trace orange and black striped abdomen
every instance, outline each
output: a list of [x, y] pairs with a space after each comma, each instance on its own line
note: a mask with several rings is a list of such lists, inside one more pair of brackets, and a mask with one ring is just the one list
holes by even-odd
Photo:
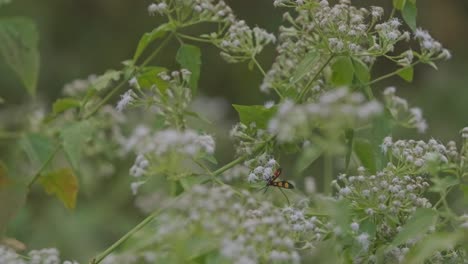
[[287, 181], [276, 181], [269, 184], [272, 186], [274, 186], [287, 189], [294, 189], [294, 186], [290, 183]]

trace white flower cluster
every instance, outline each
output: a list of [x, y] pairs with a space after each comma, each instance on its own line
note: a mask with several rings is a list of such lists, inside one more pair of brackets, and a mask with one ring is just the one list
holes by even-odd
[[183, 22], [189, 24], [198, 21], [224, 22], [231, 23], [236, 19], [230, 7], [222, 0], [158, 0], [148, 6], [148, 11], [150, 15], [156, 15], [154, 14], [165, 15], [172, 17], [178, 17], [179, 12], [183, 11], [188, 13]]
[[[182, 195], [179, 199], [175, 200], [167, 210], [155, 220], [157, 230], [153, 237], [145, 247], [154, 249], [153, 254], [154, 258], [152, 263], [174, 263], [174, 258], [178, 257], [179, 263], [185, 256], [177, 256], [171, 251], [175, 245], [183, 252], [190, 249], [195, 241], [201, 247], [208, 246], [210, 251], [218, 254], [220, 258], [225, 259], [233, 263], [243, 264], [248, 263], [300, 263], [300, 256], [295, 247], [294, 233], [290, 221], [297, 223], [304, 222], [306, 218], [290, 208], [285, 212], [266, 201], [258, 202], [246, 190], [242, 194], [243, 198], [236, 195], [232, 189], [226, 186], [220, 187], [195, 186], [192, 190]], [[311, 228], [314, 220], [307, 220]], [[289, 220], [284, 216], [288, 214]], [[140, 255], [137, 251], [135, 254]]]
[[276, 40], [275, 36], [258, 27], [250, 28], [243, 19], [233, 23], [222, 37], [215, 33], [211, 34], [210, 37], [215, 45], [221, 49], [221, 53], [220, 54], [227, 62], [234, 63], [245, 61], [253, 58], [262, 51], [264, 47], [270, 43], [274, 43]]
[[278, 164], [275, 159], [264, 153], [264, 154], [258, 156], [255, 160], [251, 160], [251, 161], [247, 163], [251, 166], [255, 163], [258, 165], [249, 173], [247, 181], [250, 183], [255, 183], [259, 181], [263, 181], [268, 182], [273, 177], [276, 167]]
[[125, 109], [135, 101], [136, 94], [131, 90], [127, 90], [123, 95], [122, 93], [120, 101], [117, 104], [116, 109], [118, 112], [122, 112]]
[[324, 222], [316, 216], [309, 216], [309, 217], [304, 214], [304, 210], [292, 207], [285, 207], [282, 211], [287, 220], [296, 236], [300, 237], [299, 241], [301, 241], [304, 243], [304, 247], [314, 247], [313, 243], [324, 239], [326, 234], [329, 232], [328, 227], [327, 228], [328, 223]]
[[323, 135], [332, 135], [345, 128], [353, 127], [374, 117], [381, 114], [383, 110], [382, 106], [377, 100], [367, 101], [362, 93], [351, 93], [345, 88], [339, 88], [322, 94], [317, 101], [303, 104], [296, 104], [289, 100], [284, 101], [279, 107], [277, 114], [271, 119], [268, 125], [268, 131], [276, 135], [279, 141], [292, 141], [296, 139], [306, 139], [312, 136], [313, 131], [318, 129], [321, 130]]
[[73, 96], [84, 95], [93, 82], [97, 79], [97, 75], [91, 75], [86, 79], [77, 79], [72, 81], [72, 82], [65, 84], [62, 90], [62, 93], [67, 96]]
[[[374, 175], [368, 175], [363, 167], [358, 168], [358, 175], [347, 175], [343, 174], [339, 175], [338, 180], [334, 180], [332, 184], [338, 191], [338, 198], [349, 201], [356, 216], [356, 219], [360, 219], [370, 217], [377, 226], [377, 232], [385, 238], [390, 240], [399, 230], [398, 226], [402, 225], [416, 208], [428, 208], [432, 207], [431, 203], [422, 195], [430, 186], [427, 180], [423, 176], [412, 174], [399, 174], [403, 169], [397, 169], [393, 164], [388, 164], [386, 168]], [[396, 223], [394, 219], [389, 218], [398, 216], [400, 223]]]
[[413, 140], [398, 140], [394, 142], [391, 137], [386, 137], [381, 145], [382, 151], [397, 159], [400, 164], [416, 171], [423, 169], [428, 165], [433, 163], [442, 164], [446, 164], [450, 162], [456, 161], [459, 155], [455, 142], [453, 141], [448, 142], [446, 146], [432, 139], [427, 142], [421, 140], [417, 141]]
[[234, 142], [236, 146], [236, 151], [238, 155], [245, 154], [252, 154], [253, 150], [259, 145], [265, 142], [270, 136], [266, 130], [258, 128], [254, 122], [248, 125], [242, 123], [238, 123], [232, 128], [230, 132], [230, 136]]
[[397, 122], [404, 127], [415, 128], [421, 133], [425, 132], [427, 128], [427, 124], [425, 119], [423, 118], [421, 109], [416, 107], [409, 107], [407, 100], [404, 99], [395, 95], [396, 91], [396, 87], [387, 87], [384, 92], [384, 100], [386, 108], [387, 108]]
[[434, 40], [432, 36], [425, 30], [419, 28], [415, 31], [414, 35], [415, 39], [419, 42], [423, 56], [428, 60], [432, 58], [441, 59], [449, 59], [451, 58], [451, 54], [448, 50], [443, 48], [440, 42]]
[[79, 264], [75, 261], [61, 261], [59, 255], [59, 251], [54, 248], [49, 248], [38, 250], [31, 250], [28, 254], [27, 258], [19, 255], [11, 249], [5, 246], [0, 245], [0, 263], [9, 264], [61, 264], [59, 263], [68, 264]]

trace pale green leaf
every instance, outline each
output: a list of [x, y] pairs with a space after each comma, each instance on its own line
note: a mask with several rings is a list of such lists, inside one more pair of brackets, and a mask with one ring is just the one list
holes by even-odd
[[39, 179], [39, 183], [44, 187], [45, 191], [49, 194], [53, 194], [64, 204], [67, 209], [74, 209], [76, 204], [76, 199], [79, 187], [78, 184], [78, 179], [70, 168], [64, 168], [58, 170], [41, 175]]
[[269, 108], [267, 108], [261, 105], [250, 105], [252, 106], [237, 105], [233, 104], [233, 106], [239, 114], [240, 122], [248, 126], [252, 123], [255, 123], [257, 128], [266, 129], [269, 121], [277, 111], [277, 107], [276, 106]]
[[320, 58], [319, 54], [316, 50], [312, 50], [308, 52], [297, 66], [290, 80], [290, 84], [294, 84], [299, 81], [307, 74], [312, 70], [314, 66], [318, 61], [319, 57]]
[[116, 81], [120, 79], [121, 73], [120, 71], [113, 70], [109, 70], [104, 73], [104, 74], [100, 76], [91, 83], [91, 85], [96, 91], [100, 91], [108, 87], [111, 82]]
[[0, 19], [0, 55], [4, 61], [8, 64], [19, 77], [30, 95], [35, 95], [39, 71], [39, 61], [40, 59], [38, 47], [39, 39], [39, 35], [35, 23], [31, 20], [27, 18], [17, 17], [12, 18], [6, 18]]
[[410, 66], [399, 70], [398, 73], [399, 76], [403, 79], [408, 82], [412, 82], [413, 80], [414, 72], [414, 68], [411, 66]]
[[201, 53], [200, 49], [196, 46], [186, 44], [182, 44], [177, 53], [176, 58], [177, 62], [181, 65], [181, 67], [186, 69], [191, 72], [190, 82], [189, 83], [193, 94], [195, 94], [197, 90], [198, 82], [200, 74], [201, 62]]
[[352, 83], [354, 75], [354, 69], [353, 64], [350, 58], [348, 57], [339, 57], [333, 64], [331, 68], [332, 68], [332, 83], [337, 86], [344, 86], [349, 85]]
[[452, 249], [456, 247], [459, 241], [460, 241], [464, 238], [464, 234], [461, 232], [455, 232], [453, 233], [437, 233], [431, 234], [425, 237], [419, 242], [414, 246], [412, 247], [405, 258], [405, 263], [425, 263], [425, 261], [434, 256], [434, 253]]
[[166, 68], [154, 66], [150, 66], [152, 67], [146, 67], [141, 70], [141, 71], [137, 73], [137, 80], [140, 87], [141, 88], [149, 88], [155, 85], [157, 89], [158, 89], [163, 93], [165, 92], [168, 86], [168, 82], [165, 81], [161, 79], [158, 75], [159, 73], [167, 71], [166, 70]]
[[63, 149], [66, 154], [69, 161], [74, 169], [78, 170], [82, 154], [82, 151], [87, 141], [91, 136], [93, 132], [93, 127], [88, 120], [83, 120], [85, 121], [75, 122], [68, 125], [61, 131], [60, 136], [62, 140], [63, 145]]
[[360, 83], [365, 84], [369, 82], [371, 78], [369, 68], [362, 60], [353, 57], [352, 60], [352, 61], [354, 68], [355, 75], [357, 79]]
[[393, 4], [394, 8], [399, 9], [397, 10], [402, 10], [404, 7], [406, 3], [406, 0], [393, 0]]
[[62, 98], [57, 100], [56, 100], [53, 105], [53, 112], [54, 114], [58, 114], [70, 109], [80, 107], [81, 103], [80, 101], [72, 98]]
[[431, 209], [427, 208], [418, 208], [408, 221], [403, 226], [401, 230], [394, 239], [391, 244], [393, 246], [397, 246], [407, 242], [408, 240], [417, 238], [418, 236], [422, 236], [428, 232], [430, 228], [434, 226], [437, 216], [437, 212]]

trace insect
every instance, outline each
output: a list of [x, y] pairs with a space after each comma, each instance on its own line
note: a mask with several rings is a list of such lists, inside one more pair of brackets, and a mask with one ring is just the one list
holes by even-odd
[[278, 169], [277, 168], [273, 174], [273, 178], [272, 176], [267, 182], [265, 186], [259, 191], [264, 190], [264, 194], [267, 191], [269, 186], [272, 186], [280, 188], [279, 189], [286, 198], [286, 199], [289, 205], [289, 200], [286, 195], [283, 191], [282, 188], [287, 189], [294, 189], [294, 185], [287, 181], [277, 181], [277, 180], [281, 174], [282, 170], [283, 169], [279, 168]]

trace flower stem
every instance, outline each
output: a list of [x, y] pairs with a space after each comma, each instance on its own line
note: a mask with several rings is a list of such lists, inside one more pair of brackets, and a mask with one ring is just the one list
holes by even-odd
[[61, 147], [59, 144], [51, 153], [48, 157], [47, 159], [42, 165], [36, 173], [33, 178], [28, 185], [28, 189], [32, 189], [31, 188], [33, 185], [39, 178], [44, 169], [45, 169], [54, 158], [56, 154], [61, 148]]
[[164, 209], [165, 208], [160, 208], [162, 209], [157, 210], [147, 217], [141, 222], [136, 226], [128, 232], [117, 241], [104, 251], [96, 257], [92, 259], [89, 263], [92, 264], [97, 264], [99, 263], [111, 253], [121, 245], [129, 238], [138, 231], [155, 219]]
[[419, 63], [421, 61], [419, 61], [412, 63], [412, 64], [401, 69], [399, 69], [393, 72], [386, 74], [375, 79], [365, 84], [364, 86], [366, 86], [374, 84], [383, 80], [389, 78], [398, 74], [404, 69], [406, 68], [413, 67]]
[[297, 102], [301, 102], [301, 101], [308, 91], [310, 87], [318, 78], [325, 68], [335, 56], [335, 54], [331, 54], [329, 58], [327, 60], [322, 66], [312, 79], [306, 84], [298, 96], [297, 101]]

